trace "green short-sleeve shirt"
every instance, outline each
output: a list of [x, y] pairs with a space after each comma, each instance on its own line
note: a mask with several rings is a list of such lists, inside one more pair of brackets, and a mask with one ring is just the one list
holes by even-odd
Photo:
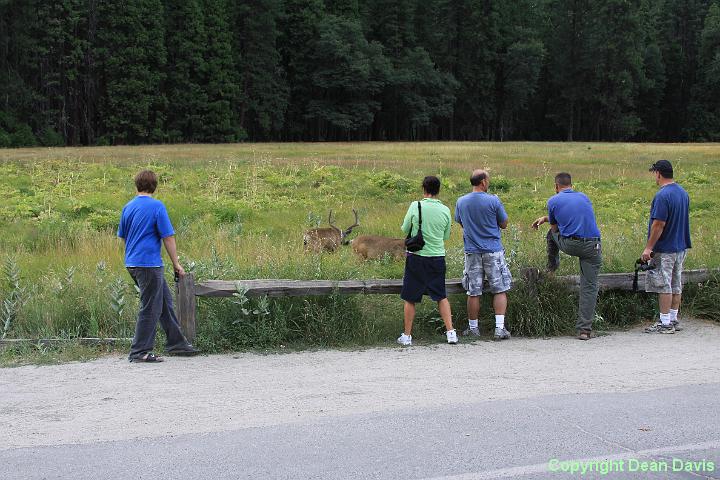
[[[425, 246], [414, 254], [427, 257], [436, 257], [445, 256], [445, 252], [444, 241], [449, 239], [450, 235], [452, 222], [450, 210], [440, 200], [431, 198], [426, 198], [422, 200], [422, 223], [423, 237], [425, 241]], [[412, 236], [416, 235], [418, 231], [418, 202], [416, 201], [410, 205], [406, 214], [401, 228], [406, 236], [410, 231]]]

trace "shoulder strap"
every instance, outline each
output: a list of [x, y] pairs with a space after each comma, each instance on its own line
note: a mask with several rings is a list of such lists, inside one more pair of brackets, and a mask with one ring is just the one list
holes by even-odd
[[419, 230], [421, 229], [422, 225], [422, 218], [421, 203], [422, 202], [418, 201], [419, 223]]

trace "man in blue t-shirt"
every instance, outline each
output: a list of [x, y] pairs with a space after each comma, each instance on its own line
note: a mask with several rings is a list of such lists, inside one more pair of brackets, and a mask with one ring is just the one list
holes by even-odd
[[682, 290], [682, 270], [687, 251], [691, 246], [689, 220], [689, 196], [685, 190], [673, 180], [673, 165], [667, 160], [659, 160], [650, 167], [650, 171], [654, 173], [656, 183], [660, 188], [652, 200], [646, 247], [641, 255], [641, 260], [648, 262], [655, 268], [647, 271], [646, 280], [646, 292], [658, 293], [660, 320], [654, 325], [645, 329], [645, 333], [666, 333], [671, 334], [681, 330], [678, 320], [678, 312], [680, 307]]
[[151, 197], [157, 188], [158, 179], [155, 173], [145, 169], [134, 177], [138, 195], [123, 208], [117, 236], [125, 240], [125, 265], [127, 269], [140, 291], [140, 308], [134, 336], [129, 357], [130, 362], [159, 362], [164, 359], [152, 353], [158, 320], [167, 336], [166, 352], [175, 355], [192, 355], [198, 353], [183, 335], [174, 312], [172, 295], [165, 279], [163, 263], [161, 256], [161, 243], [163, 243], [172, 262], [177, 276], [184, 276], [185, 272], [178, 259], [173, 229], [164, 203]]
[[599, 288], [598, 277], [602, 263], [600, 232], [597, 225], [592, 203], [586, 195], [573, 189], [570, 174], [562, 172], [555, 176], [555, 195], [547, 201], [548, 215], [538, 218], [531, 226], [536, 229], [545, 222], [549, 222], [551, 227], [547, 235], [548, 270], [554, 272], [559, 267], [560, 251], [579, 258], [581, 278], [580, 283], [579, 312], [576, 327], [578, 333], [577, 338], [581, 340], [587, 340], [591, 338], [592, 327]]
[[495, 325], [494, 340], [510, 339], [510, 334], [504, 324], [507, 302], [506, 292], [510, 290], [512, 278], [504, 254], [500, 230], [507, 227], [508, 217], [503, 205], [498, 197], [487, 193], [490, 182], [489, 173], [484, 170], [475, 170], [470, 177], [472, 191], [458, 199], [455, 211], [455, 221], [459, 223], [463, 229], [465, 258], [462, 284], [467, 293], [468, 330], [463, 331], [464, 335], [480, 336], [478, 321], [480, 306], [480, 296], [483, 292], [483, 282], [487, 278], [489, 290], [493, 295], [493, 306], [495, 313]]

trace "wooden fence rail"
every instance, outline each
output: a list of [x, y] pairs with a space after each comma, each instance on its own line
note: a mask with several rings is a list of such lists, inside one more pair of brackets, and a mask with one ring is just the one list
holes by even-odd
[[[229, 297], [238, 292], [238, 288], [244, 289], [247, 297], [260, 296], [276, 297], [289, 296], [313, 296], [333, 294], [399, 294], [402, 286], [402, 279], [343, 280], [339, 281], [323, 280], [301, 280], [267, 279], [229, 281], [223, 280], [211, 280], [195, 283], [193, 275], [189, 273], [180, 279], [177, 289], [176, 314], [186, 336], [190, 341], [194, 340], [196, 333], [196, 296], [217, 297]], [[600, 290], [624, 290], [628, 291], [633, 289], [634, 273], [609, 273], [599, 275]], [[706, 282], [712, 275], [720, 273], [720, 268], [683, 271], [683, 284]], [[580, 279], [578, 275], [554, 277], [556, 281], [575, 291], [579, 288]], [[532, 285], [543, 280], [537, 269], [523, 269], [524, 281]], [[448, 294], [464, 293], [459, 277], [445, 280]], [[640, 289], [644, 288], [646, 272], [639, 272]]]

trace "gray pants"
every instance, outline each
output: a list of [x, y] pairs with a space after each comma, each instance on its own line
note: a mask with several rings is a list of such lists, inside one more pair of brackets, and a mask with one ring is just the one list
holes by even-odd
[[576, 327], [578, 331], [591, 332], [599, 289], [598, 276], [602, 265], [601, 244], [599, 240], [578, 239], [563, 237], [557, 232], [553, 232], [551, 228], [547, 235], [547, 250], [548, 262], [547, 267], [549, 271], [555, 271], [560, 265], [560, 251], [579, 258], [580, 273], [579, 312]]
[[155, 342], [156, 328], [159, 321], [166, 335], [167, 341], [165, 350], [182, 349], [189, 344], [182, 333], [174, 311], [172, 295], [165, 279], [163, 267], [132, 267], [127, 269], [140, 291], [140, 308], [129, 358], [138, 358], [153, 350]]

